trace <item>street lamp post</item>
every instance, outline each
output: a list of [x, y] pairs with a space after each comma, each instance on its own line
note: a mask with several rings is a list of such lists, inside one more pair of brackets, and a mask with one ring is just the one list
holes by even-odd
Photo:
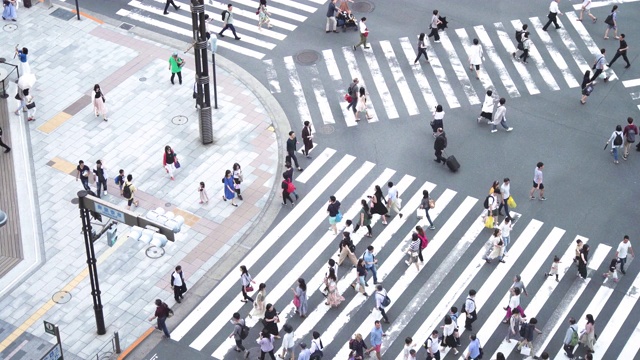
[[211, 108], [209, 84], [207, 46], [207, 33], [206, 29], [204, 0], [191, 0], [192, 25], [194, 46], [197, 91], [200, 103], [199, 114], [199, 124], [201, 140], [203, 144], [208, 144], [213, 143], [212, 115]]
[[218, 110], [217, 95], [216, 70], [215, 53], [216, 55], [217, 47], [217, 37], [213, 36], [210, 40], [211, 44], [212, 60], [212, 70], [213, 78], [214, 100], [214, 108]]

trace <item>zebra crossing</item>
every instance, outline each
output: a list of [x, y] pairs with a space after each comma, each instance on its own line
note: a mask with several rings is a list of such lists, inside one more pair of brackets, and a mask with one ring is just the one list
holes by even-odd
[[[596, 345], [595, 359], [613, 358], [620, 353], [619, 359], [631, 359], [638, 356], [639, 341], [625, 343], [619, 333], [631, 327], [633, 339], [640, 340], [640, 334], [634, 321], [640, 313], [637, 303], [640, 285], [640, 274], [630, 287], [624, 277], [616, 284], [600, 277], [616, 250], [603, 242], [593, 247], [588, 264], [590, 277], [584, 281], [575, 277], [573, 262], [576, 238], [588, 242], [588, 238], [529, 217], [521, 208], [543, 204], [537, 201], [519, 206], [512, 214], [514, 222], [506, 263], [486, 264], [482, 259], [491, 234], [482, 221], [482, 200], [427, 181], [344, 154], [330, 148], [316, 148], [314, 159], [295, 180], [302, 196], [295, 206], [284, 208], [285, 215], [239, 263], [247, 267], [255, 281], [267, 285], [266, 303], [272, 303], [280, 313], [280, 327], [286, 323], [293, 325], [295, 342], [309, 342], [313, 330], [321, 333], [325, 358], [348, 358], [348, 339], [357, 333], [363, 334], [366, 342], [374, 321], [381, 318], [373, 299], [353, 291], [350, 286], [356, 271], [346, 264], [338, 270], [338, 290], [346, 299], [337, 309], [324, 305], [325, 299], [321, 293], [328, 258], [336, 258], [337, 237], [327, 230], [326, 199], [333, 194], [342, 204], [343, 221], [357, 218], [361, 207], [360, 200], [373, 193], [374, 186], [393, 181], [403, 199], [402, 216], [391, 217], [387, 226], [381, 226], [378, 214], [372, 217], [373, 239], [364, 237], [365, 229], [352, 235], [358, 256], [368, 244], [374, 246], [378, 261], [377, 274], [392, 301], [385, 309], [392, 323], [382, 326], [387, 335], [383, 340], [383, 357], [400, 359], [405, 337], [411, 336], [418, 345], [419, 358], [426, 356], [420, 346], [433, 329], [437, 329], [451, 306], [461, 304], [470, 288], [477, 289], [476, 304], [479, 314], [474, 329], [487, 355], [501, 351], [509, 358], [520, 358], [513, 343], [502, 343], [506, 328], [500, 323], [504, 316], [503, 306], [508, 303], [509, 279], [519, 273], [533, 297], [521, 300], [529, 318], [536, 315], [545, 332], [534, 341], [536, 354], [546, 351], [554, 355], [561, 344], [568, 315], [575, 316], [582, 330], [586, 313], [596, 316], [600, 336]], [[233, 268], [212, 291], [171, 333], [171, 338], [217, 359], [234, 359], [234, 340], [227, 337], [233, 328], [228, 322], [236, 311], [244, 317], [253, 310], [241, 302], [239, 273]], [[437, 230], [428, 230], [429, 246], [423, 251], [424, 265], [418, 269], [404, 265], [409, 239], [417, 224], [426, 229], [428, 223], [425, 218], [416, 219], [415, 215], [422, 199], [422, 191], [427, 189], [437, 203], [429, 212]], [[308, 313], [304, 320], [296, 316], [290, 289], [301, 276], [307, 281]], [[562, 254], [558, 281], [541, 279], [555, 254]], [[253, 329], [244, 344], [250, 349], [261, 327], [259, 317], [246, 317], [246, 324]], [[366, 290], [371, 295], [375, 290], [371, 280]], [[614, 313], [626, 316], [609, 316], [612, 307], [617, 307]], [[542, 309], [553, 309], [551, 316]], [[561, 353], [553, 359], [564, 359]], [[465, 320], [462, 313], [458, 324]], [[615, 294], [625, 292], [621, 298]]]
[[[640, 87], [640, 78], [636, 79], [626, 80], [622, 82], [624, 87], [627, 88], [634, 88], [634, 90], [637, 90], [638, 87]], [[635, 101], [640, 100], [640, 91], [634, 91], [630, 93], [631, 100]], [[640, 104], [636, 105], [640, 111]]]
[[[262, 30], [258, 28], [257, 2], [253, 0], [238, 0], [233, 2], [234, 8], [234, 24], [241, 39], [240, 41], [221, 39], [217, 40], [217, 46], [223, 49], [261, 60], [266, 56], [266, 52], [273, 49], [303, 22], [321, 6], [324, 6], [325, 0], [273, 0], [269, 2], [270, 23], [273, 27], [269, 29], [265, 25]], [[167, 15], [163, 14], [165, 4], [165, 0], [130, 0], [126, 7], [119, 9], [116, 14], [125, 18], [128, 23], [167, 30], [191, 42], [193, 37], [190, 4], [188, 0], [173, 0], [181, 8], [175, 12], [172, 6]], [[221, 12], [227, 9], [227, 3], [219, 0], [206, 0], [205, 5], [205, 10], [210, 16], [210, 23], [207, 30], [216, 33], [220, 31], [223, 25]]]
[[[313, 119], [314, 125], [343, 123], [350, 127], [358, 124], [346, 107], [344, 96], [351, 79], [357, 77], [370, 94], [368, 101], [369, 113], [378, 112], [367, 122], [376, 122], [385, 119], [391, 120], [419, 115], [429, 115], [438, 103], [453, 108], [480, 104], [487, 89], [492, 89], [506, 98], [516, 98], [578, 87], [585, 71], [590, 69], [595, 55], [599, 53], [599, 47], [583, 23], [578, 21], [575, 12], [566, 13], [560, 30], [549, 33], [542, 30], [543, 19], [536, 17], [527, 18], [532, 41], [528, 66], [514, 59], [511, 54], [516, 52], [515, 31], [521, 28], [523, 21], [516, 19], [511, 21], [441, 31], [441, 43], [434, 44], [425, 38], [429, 63], [421, 62], [414, 66], [416, 38], [404, 36], [395, 40], [373, 38], [369, 49], [354, 50], [348, 45], [336, 50], [326, 49], [321, 51], [321, 59], [312, 66], [296, 64], [292, 57], [264, 60], [269, 87], [276, 96], [287, 97], [293, 92], [300, 118], [304, 120]], [[475, 73], [469, 72], [468, 53], [473, 38], [478, 38], [483, 48], [485, 58], [481, 67], [479, 81], [475, 79]], [[286, 72], [277, 71], [284, 61]], [[312, 84], [303, 90], [299, 83]], [[618, 79], [610, 68], [611, 79]], [[320, 112], [313, 110], [317, 102]]]

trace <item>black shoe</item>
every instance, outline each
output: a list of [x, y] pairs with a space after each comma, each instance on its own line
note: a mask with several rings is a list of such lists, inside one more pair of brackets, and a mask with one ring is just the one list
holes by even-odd
[[556, 26], [556, 29], [561, 29], [561, 26]]
[[6, 150], [5, 149], [4, 153], [7, 153], [11, 151], [11, 148], [10, 148]]
[[627, 68], [631, 67], [630, 66], [630, 64], [628, 64], [624, 67]]
[[364, 49], [369, 49], [371, 47], [364, 46]]
[[622, 270], [621, 269], [621, 273], [624, 275], [626, 275], [626, 271]]
[[235, 37], [236, 40], [240, 40], [242, 38], [240, 37]]
[[243, 197], [240, 195], [238, 195], [239, 200], [243, 200]]
[[438, 159], [436, 159], [432, 160], [438, 163], [442, 162]]
[[181, 300], [178, 298], [179, 299], [175, 299], [177, 303], [181, 303]]
[[501, 212], [497, 213], [500, 215], [498, 216], [503, 216], [505, 215]]
[[402, 220], [403, 215], [401, 212], [399, 215], [399, 216]]
[[610, 67], [610, 64], [608, 63], [605, 65], [608, 67]]
[[176, 11], [180, 9], [180, 6], [176, 6], [175, 9]]
[[543, 27], [542, 29], [543, 31], [547, 31], [547, 29]]
[[218, 34], [219, 36], [223, 38], [225, 37], [223, 34], [219, 33]]
[[355, 52], [356, 50], [357, 49], [355, 45], [352, 47]]
[[170, 12], [166, 11], [165, 10], [164, 15], [168, 15], [169, 13]]

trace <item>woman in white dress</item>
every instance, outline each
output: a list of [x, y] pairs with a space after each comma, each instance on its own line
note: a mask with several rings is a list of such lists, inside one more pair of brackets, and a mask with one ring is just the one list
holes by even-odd
[[106, 101], [103, 93], [99, 85], [100, 84], [95, 84], [92, 94], [92, 99], [94, 110], [96, 117], [103, 116], [103, 121], [108, 121], [107, 116], [107, 112]]
[[473, 39], [473, 44], [470, 48], [469, 53], [469, 69], [473, 71], [475, 67], [476, 78], [479, 79], [479, 73], [480, 65], [482, 64], [483, 50], [477, 38]]
[[372, 119], [372, 116], [369, 116], [367, 109], [367, 99], [366, 92], [364, 87], [360, 87], [359, 92], [358, 102], [356, 106], [355, 122], [356, 121], [360, 121], [360, 113], [364, 111], [367, 119]]
[[258, 27], [261, 32], [262, 28], [262, 25], [265, 24], [267, 25], [269, 29], [273, 27], [270, 23], [270, 15], [271, 15], [267, 10], [267, 1], [265, 0], [260, 0], [260, 4], [258, 9], [258, 13], [259, 17]]

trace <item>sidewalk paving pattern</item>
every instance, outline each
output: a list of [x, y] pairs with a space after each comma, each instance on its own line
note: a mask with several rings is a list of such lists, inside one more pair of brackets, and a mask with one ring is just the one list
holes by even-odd
[[[21, 8], [17, 31], [0, 31], [0, 39], [3, 44], [0, 55], [11, 61], [14, 43], [28, 47], [31, 67], [38, 80], [32, 91], [38, 109], [37, 118], [29, 127], [42, 228], [41, 241], [46, 256], [39, 268], [12, 288], [0, 288], [0, 359], [38, 359], [55, 339], [44, 333], [42, 319], [59, 325], [66, 359], [90, 359], [107, 342], [114, 331], [119, 331], [125, 348], [152, 326], [146, 319], [155, 311], [154, 298], [163, 299], [179, 313], [185, 304], [174, 306], [168, 280], [174, 266], [181, 263], [190, 289], [216, 264], [229, 259], [232, 250], [261, 221], [263, 210], [270, 205], [279, 151], [272, 121], [264, 105], [244, 81], [223, 68], [217, 67], [218, 110], [213, 110], [214, 145], [201, 145], [198, 131], [198, 115], [192, 95], [194, 77], [193, 56], [180, 54], [186, 61], [182, 85], [170, 85], [168, 59], [174, 49], [142, 38], [115, 27], [86, 19], [65, 21], [49, 15], [54, 11], [39, 4], [29, 9]], [[117, 245], [110, 249], [103, 238], [95, 243], [107, 334], [96, 336], [84, 246], [78, 209], [71, 201], [82, 187], [75, 179], [75, 166], [81, 158], [91, 169], [100, 158], [107, 168], [109, 193], [105, 200], [126, 207], [126, 201], [120, 197], [113, 179], [121, 168], [134, 176], [140, 207], [132, 209], [140, 213], [159, 207], [184, 215], [186, 221], [175, 243], [168, 244], [162, 257], [154, 260], [145, 254], [145, 245], [127, 240], [125, 226], [119, 224]], [[221, 178], [234, 162], [241, 163], [244, 175], [243, 198], [238, 209], [221, 200]], [[89, 95], [95, 83], [100, 84], [107, 100], [109, 122], [94, 116]], [[162, 153], [165, 145], [171, 145], [183, 165], [176, 173], [176, 181], [171, 181], [162, 167]], [[210, 202], [200, 206], [197, 189], [200, 180], [206, 183]], [[27, 118], [12, 114], [17, 102], [11, 96], [8, 101], [12, 127]], [[177, 116], [187, 117], [187, 124], [177, 125], [171, 121]], [[21, 234], [30, 238], [39, 234]], [[67, 289], [68, 294], [54, 294]]]

